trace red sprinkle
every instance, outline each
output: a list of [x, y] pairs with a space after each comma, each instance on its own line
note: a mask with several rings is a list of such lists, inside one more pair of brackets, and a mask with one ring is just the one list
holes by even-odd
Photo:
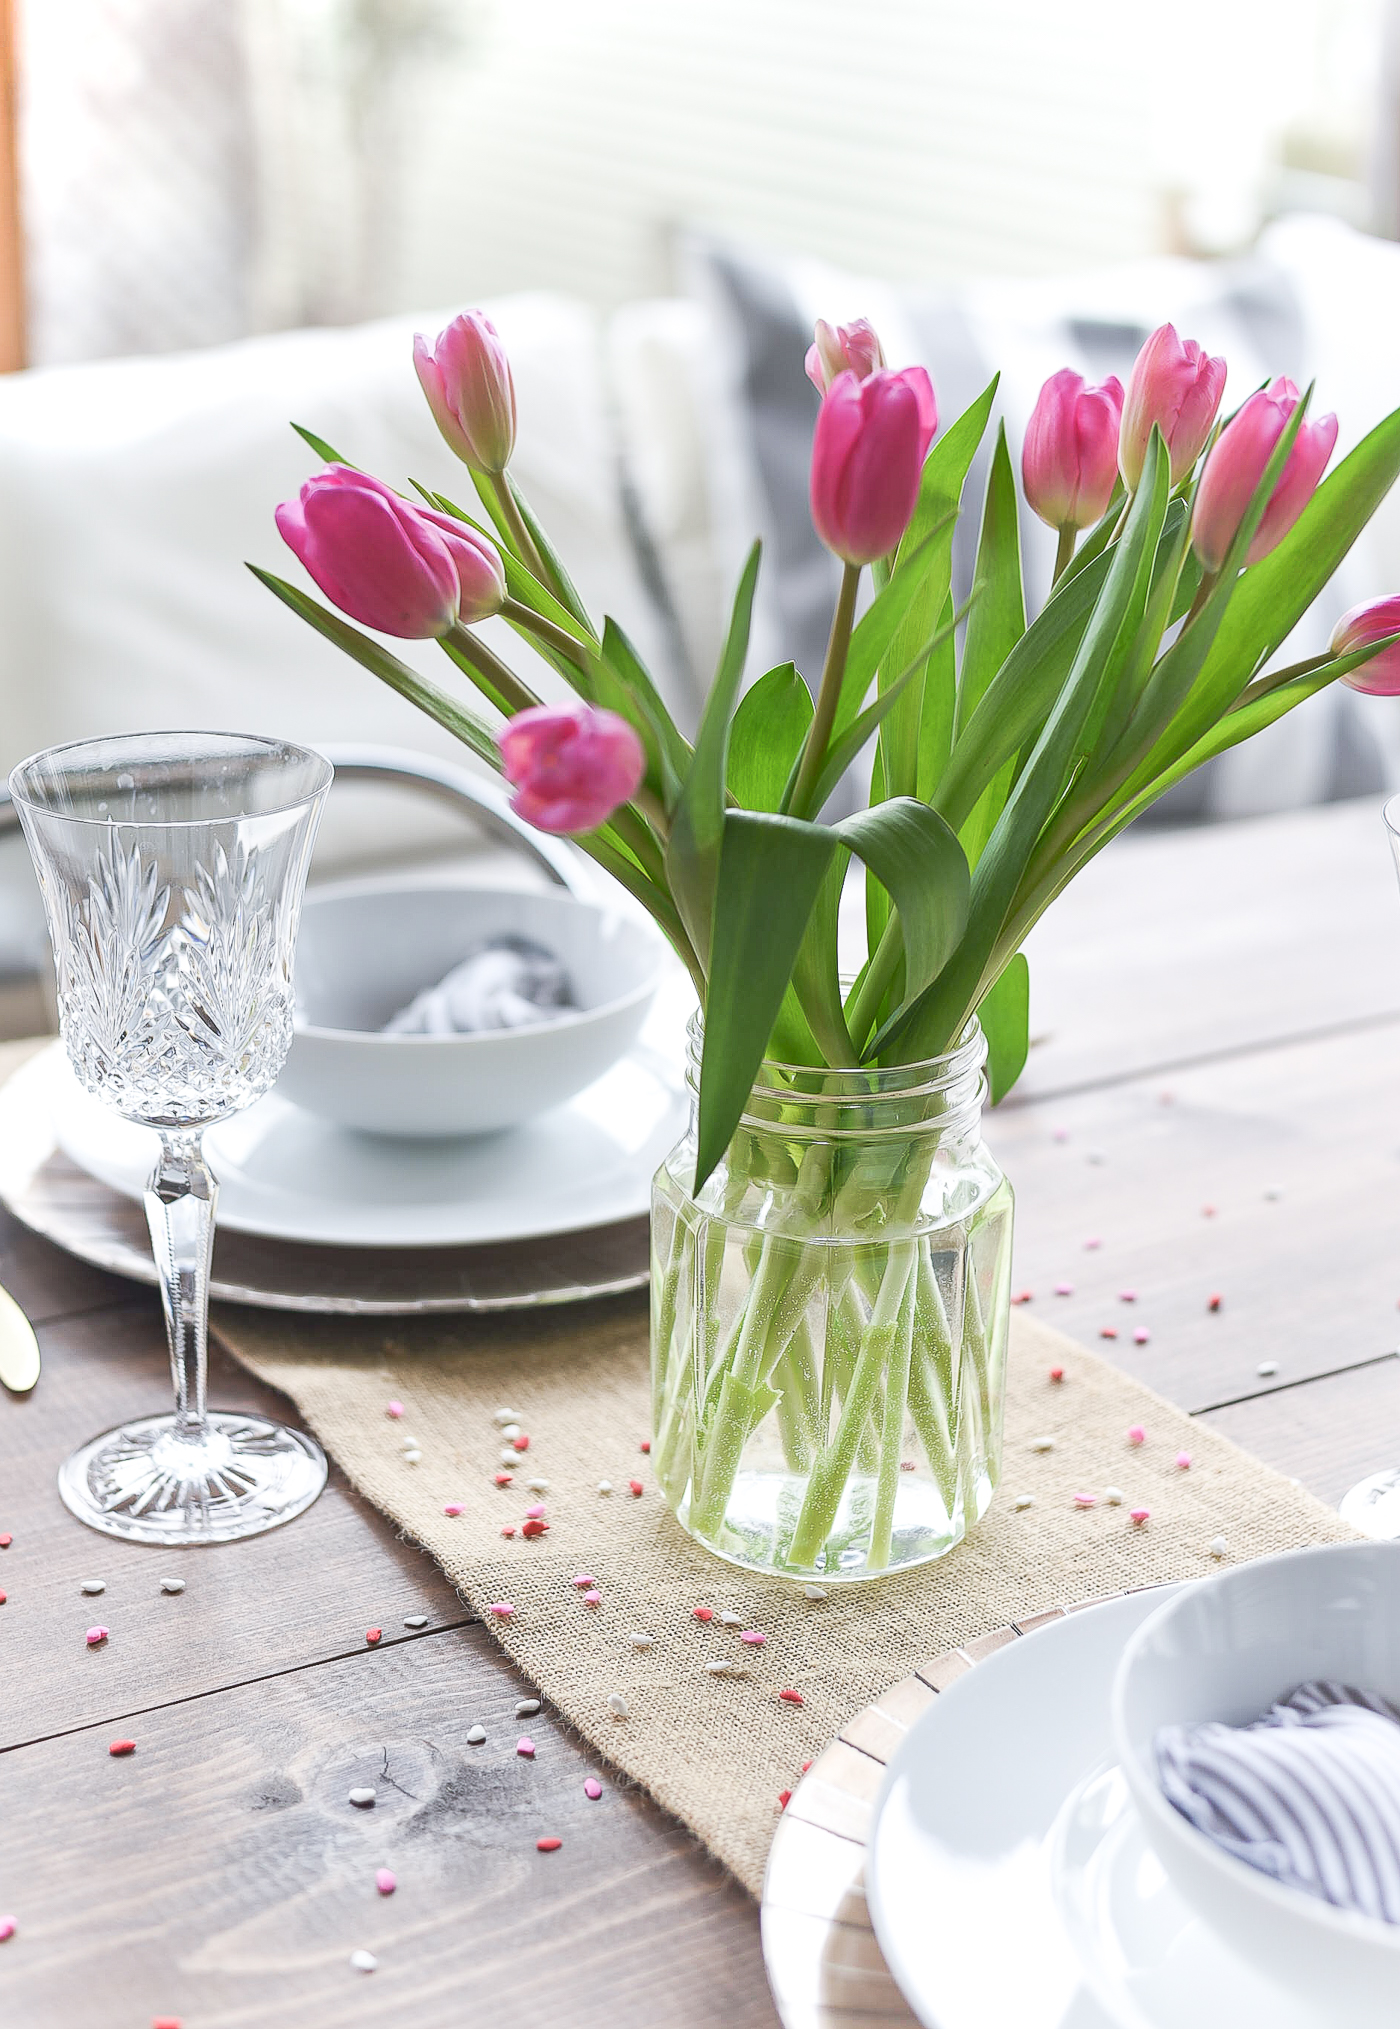
[[634, 1479], [629, 1479], [628, 1483], [629, 1489], [633, 1497], [641, 1497], [644, 1491], [643, 1484], [640, 1480]]
[[784, 1789], [779, 1792], [778, 1798], [780, 1809], [785, 1810], [790, 1800], [792, 1793], [790, 1789]]
[[799, 1706], [803, 1705], [804, 1701], [801, 1693], [793, 1689], [788, 1688], [780, 1690], [778, 1694], [780, 1700]]
[[122, 1757], [134, 1753], [136, 1746], [136, 1741], [129, 1739], [120, 1739], [111, 1743], [108, 1750], [110, 1757]]
[[372, 1627], [366, 1631], [365, 1638], [367, 1645], [373, 1646], [378, 1644], [382, 1638], [382, 1630], [378, 1627]]
[[707, 1623], [713, 1618], [713, 1609], [704, 1605], [693, 1609], [693, 1617], [702, 1622]]
[[514, 1451], [522, 1453], [528, 1450], [530, 1443], [530, 1436], [523, 1432], [512, 1441]]
[[536, 1751], [535, 1744], [529, 1736], [521, 1736], [517, 1743], [516, 1753], [520, 1758], [534, 1759]]
[[1033, 1301], [1033, 1292], [1029, 1289], [1013, 1294], [1011, 1301], [1013, 1305], [1022, 1305]]
[[1208, 1310], [1211, 1312], [1217, 1312], [1221, 1309], [1223, 1300], [1221, 1295], [1217, 1293], [1212, 1293], [1208, 1299]]
[[1116, 1340], [1119, 1334], [1117, 1328], [1112, 1326], [1100, 1327], [1100, 1337], [1109, 1340]]
[[159, 2016], [152, 2019], [152, 2029], [183, 2029], [182, 2019], [170, 2016]]
[[651, 1440], [645, 1439], [640, 1442], [639, 1447], [640, 1451], [644, 1454], [649, 1454], [651, 1450]]
[[531, 1518], [524, 1521], [521, 1526], [521, 1535], [526, 1538], [537, 1538], [548, 1532], [549, 1525], [546, 1521], [536, 1518]]
[[507, 1525], [502, 1527], [500, 1533], [507, 1539], [514, 1538], [517, 1529], [512, 1525]]
[[494, 1483], [499, 1487], [505, 1487], [513, 1484], [513, 1475], [509, 1472], [503, 1471], [494, 1474]]
[[2, 1591], [0, 1591], [0, 1606], [7, 1602], [7, 1595]]
[[11, 1545], [13, 1539], [11, 1533], [0, 1534], [0, 1549], [8, 1549]]
[[602, 1787], [596, 1778], [590, 1777], [584, 1780], [583, 1788], [586, 1796], [595, 1801], [602, 1797]]
[[1054, 1365], [1049, 1370], [1049, 1377], [1052, 1383], [1059, 1383], [1063, 1381], [1064, 1377], [1064, 1369], [1062, 1365]]
[[812, 1766], [812, 1759], [803, 1762], [801, 1766], [801, 1773], [805, 1774]]
[[537, 1839], [537, 1850], [541, 1852], [552, 1852], [561, 1849], [562, 1842], [560, 1838], [553, 1836], [548, 1836]]
[[1217, 1212], [1217, 1208], [1211, 1204], [1207, 1204], [1202, 1207], [1202, 1215], [1207, 1218], [1213, 1218]]

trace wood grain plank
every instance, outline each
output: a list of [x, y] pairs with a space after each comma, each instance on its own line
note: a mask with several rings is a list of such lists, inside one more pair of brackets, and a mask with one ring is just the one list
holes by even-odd
[[[361, 1648], [368, 1626], [382, 1626], [386, 1643], [409, 1640], [404, 1617], [427, 1613], [435, 1626], [462, 1620], [466, 1611], [435, 1563], [350, 1491], [338, 1473], [314, 1507], [287, 1527], [244, 1542], [175, 1553], [104, 1538], [71, 1518], [57, 1495], [56, 1467], [77, 1444], [133, 1415], [163, 1406], [170, 1398], [169, 1370], [157, 1300], [146, 1293], [128, 1305], [40, 1327], [44, 1372], [30, 1396], [0, 1400], [0, 1530], [14, 1537], [0, 1561], [0, 1745], [46, 1736]], [[210, 1399], [217, 1406], [241, 1407], [296, 1420], [294, 1407], [216, 1354], [211, 1363]], [[112, 1630], [105, 1649], [87, 1651], [83, 1631], [98, 1621]], [[185, 1579], [183, 1595], [163, 1596], [158, 1582], [166, 1573]], [[79, 1584], [89, 1578], [106, 1580], [101, 1598], [83, 1597]]]
[[[0, 1902], [20, 1926], [0, 1957], [0, 2018], [8, 2029], [81, 2029], [175, 2014], [193, 2029], [339, 2029], [394, 2023], [439, 2029], [508, 2018], [588, 2029], [650, 2029], [656, 2023], [774, 2029], [752, 1903], [675, 1822], [606, 1778], [599, 1803], [583, 1795], [588, 1753], [544, 1712], [528, 1720], [536, 1760], [516, 1756], [515, 1684], [485, 1632], [475, 1627], [371, 1652], [153, 1712], [129, 1728], [137, 1753], [111, 1760], [107, 1727], [0, 1755]], [[372, 1810], [349, 1805], [348, 1790], [365, 1783], [378, 1790]], [[348, 1962], [356, 1948], [375, 1953], [379, 1970], [362, 1976]], [[395, 1872], [398, 1892], [381, 1898], [373, 1885], [378, 1867]], [[464, 1739], [477, 1719], [489, 1736], [479, 1749]], [[559, 1852], [537, 1853], [540, 1835], [561, 1837]]]
[[1047, 913], [1028, 940], [1033, 1045], [1020, 1096], [1031, 1099], [1220, 1052], [1400, 1014], [1400, 904], [1377, 797], [1351, 803], [1190, 830], [1130, 831], [1084, 870]]
[[1301, 1483], [1334, 1506], [1353, 1483], [1375, 1471], [1400, 1463], [1400, 1358], [1392, 1358], [1369, 1367], [1347, 1371], [1268, 1393], [1211, 1412], [1203, 1419], [1249, 1451]]

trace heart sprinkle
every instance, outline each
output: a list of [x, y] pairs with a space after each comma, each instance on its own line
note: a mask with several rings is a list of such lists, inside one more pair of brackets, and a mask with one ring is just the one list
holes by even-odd
[[1140, 1527], [1150, 1519], [1150, 1510], [1144, 1507], [1131, 1509], [1131, 1519], [1134, 1524]]
[[368, 1646], [377, 1646], [382, 1638], [382, 1630], [378, 1627], [373, 1627], [365, 1631], [365, 1640]]
[[121, 1739], [110, 1743], [108, 1751], [110, 1756], [117, 1758], [128, 1756], [136, 1751], [136, 1741], [129, 1739]]
[[611, 1482], [605, 1479], [597, 1482], [597, 1492], [601, 1495], [605, 1496], [610, 1495], [613, 1491], [613, 1487]]
[[1227, 1555], [1228, 1547], [1227, 1539], [1222, 1535], [1217, 1535], [1208, 1547], [1212, 1557], [1218, 1560]]
[[527, 1735], [523, 1735], [517, 1740], [516, 1752], [517, 1756], [527, 1759], [533, 1759], [536, 1753], [535, 1742]]
[[418, 1630], [429, 1626], [429, 1616], [420, 1614], [405, 1617], [403, 1624], [406, 1629]]
[[537, 1850], [543, 1853], [557, 1851], [562, 1847], [562, 1840], [556, 1836], [545, 1836], [536, 1840]]
[[356, 1949], [350, 1956], [350, 1964], [353, 1969], [363, 1973], [372, 1973], [377, 1969], [378, 1961], [374, 1954], [365, 1949]]
[[596, 1801], [602, 1797], [602, 1786], [596, 1778], [590, 1777], [584, 1780], [583, 1786], [585, 1795], [591, 1800]]
[[458, 1517], [463, 1513], [463, 1504], [456, 1502], [452, 1502], [444, 1505], [443, 1511], [445, 1516], [453, 1518]]
[[533, 1517], [522, 1522], [520, 1534], [527, 1539], [537, 1538], [548, 1532], [549, 1528], [548, 1522], [537, 1517]]
[[584, 1573], [578, 1573], [570, 1582], [577, 1589], [589, 1589], [596, 1585], [597, 1581], [592, 1574]]
[[1146, 1327], [1139, 1327], [1134, 1330], [1133, 1337], [1135, 1344], [1142, 1345], [1148, 1343], [1150, 1338], [1150, 1333]]
[[1097, 1505], [1097, 1496], [1086, 1492], [1078, 1492], [1073, 1497], [1073, 1505], [1079, 1509], [1088, 1509]]
[[743, 1631], [739, 1638], [744, 1644], [752, 1646], [761, 1646], [766, 1643], [767, 1637], [765, 1633], [753, 1629]]
[[804, 1702], [802, 1694], [794, 1689], [787, 1688], [779, 1691], [778, 1696], [781, 1701], [787, 1702], [801, 1707]]
[[396, 1877], [388, 1868], [382, 1868], [376, 1871], [375, 1883], [378, 1893], [383, 1896], [389, 1896], [395, 1892], [397, 1885]]
[[589, 1590], [582, 1595], [582, 1603], [588, 1608], [598, 1608], [601, 1604], [601, 1594], [595, 1590]]
[[376, 1801], [376, 1791], [371, 1785], [352, 1788], [348, 1793], [348, 1801], [357, 1808], [365, 1809], [373, 1807]]
[[612, 1716], [619, 1719], [627, 1719], [630, 1715], [630, 1709], [625, 1699], [618, 1692], [608, 1693], [607, 1702], [608, 1709]]
[[826, 1588], [813, 1584], [806, 1584], [804, 1588], [804, 1595], [807, 1600], [815, 1602], [825, 1600], [828, 1596]]
[[533, 1698], [528, 1698], [517, 1701], [513, 1712], [517, 1718], [530, 1717], [539, 1712], [541, 1708], [541, 1700]]
[[104, 1626], [97, 1625], [88, 1629], [86, 1633], [86, 1643], [90, 1648], [107, 1643], [109, 1636], [109, 1630]]
[[96, 1596], [105, 1592], [105, 1582], [98, 1580], [91, 1580], [82, 1582], [80, 1590], [83, 1595]]
[[639, 1480], [635, 1479], [629, 1479], [628, 1484], [629, 1490], [634, 1498], [640, 1498], [644, 1491], [643, 1483]]
[[513, 1475], [506, 1471], [499, 1471], [494, 1476], [494, 1483], [499, 1487], [507, 1487], [513, 1483]]
[[162, 1593], [169, 1595], [180, 1595], [185, 1589], [185, 1581], [180, 1578], [167, 1577], [160, 1580], [160, 1589]]
[[649, 1650], [654, 1645], [654, 1638], [647, 1634], [636, 1632], [627, 1635], [627, 1640], [633, 1648], [639, 1651]]
[[692, 1617], [703, 1623], [708, 1623], [713, 1617], [713, 1609], [707, 1606], [699, 1606], [692, 1610]]
[[502, 1620], [511, 1620], [514, 1616], [515, 1610], [513, 1604], [509, 1602], [498, 1602], [488, 1605], [487, 1611], [492, 1617]]
[[487, 1736], [485, 1727], [478, 1723], [469, 1728], [465, 1737], [468, 1744], [475, 1745], [480, 1745], [485, 1743]]
[[0, 1942], [8, 1941], [16, 1934], [17, 1926], [16, 1921], [11, 1915], [0, 1916]]
[[390, 1419], [399, 1420], [404, 1414], [404, 1405], [396, 1399], [391, 1399], [385, 1406], [385, 1413]]
[[1064, 1381], [1064, 1369], [1062, 1365], [1054, 1365], [1049, 1370], [1049, 1378], [1052, 1383], [1059, 1383]]
[[1192, 1462], [1190, 1453], [1183, 1450], [1177, 1454], [1175, 1461], [1176, 1467], [1181, 1470], [1186, 1470], [1190, 1468]]
[[1140, 1425], [1134, 1425], [1129, 1427], [1127, 1434], [1127, 1440], [1130, 1445], [1136, 1447], [1140, 1446], [1145, 1442], [1146, 1434], [1145, 1429]]

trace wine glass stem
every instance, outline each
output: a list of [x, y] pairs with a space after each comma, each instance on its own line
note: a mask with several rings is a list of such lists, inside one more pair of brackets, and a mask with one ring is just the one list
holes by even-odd
[[180, 1436], [197, 1442], [205, 1434], [208, 1300], [217, 1185], [203, 1158], [201, 1133], [164, 1131], [161, 1136], [161, 1152], [144, 1197], [165, 1314], [176, 1402], [176, 1427]]

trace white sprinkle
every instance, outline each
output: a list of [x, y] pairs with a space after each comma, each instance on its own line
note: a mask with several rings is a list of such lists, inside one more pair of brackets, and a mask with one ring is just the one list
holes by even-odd
[[405, 1618], [403, 1625], [409, 1629], [420, 1629], [429, 1625], [429, 1615], [413, 1615]]
[[1278, 1362], [1266, 1360], [1258, 1364], [1256, 1371], [1260, 1377], [1272, 1377], [1279, 1372]]
[[1096, 1165], [1102, 1165], [1105, 1161], [1105, 1156], [1103, 1152], [1099, 1150], [1092, 1150], [1087, 1153], [1087, 1161], [1091, 1164]]
[[414, 1449], [404, 1452], [404, 1463], [411, 1465], [415, 1465], [420, 1462], [422, 1455], [421, 1451], [417, 1449]]
[[182, 1594], [185, 1588], [185, 1583], [184, 1579], [167, 1577], [160, 1580], [160, 1588], [163, 1593], [173, 1595]]
[[1123, 1504], [1125, 1497], [1121, 1490], [1113, 1486], [1105, 1490], [1104, 1497], [1106, 1504], [1117, 1506]]
[[745, 1617], [730, 1611], [722, 1611], [718, 1617], [722, 1625], [729, 1626], [743, 1626]]
[[608, 1480], [604, 1479], [597, 1482], [597, 1492], [601, 1495], [611, 1495], [613, 1491], [613, 1484]]
[[825, 1600], [828, 1596], [826, 1588], [813, 1584], [806, 1584], [804, 1588], [804, 1595], [807, 1600], [815, 1602]]
[[466, 1736], [467, 1744], [478, 1745], [483, 1744], [486, 1739], [486, 1730], [482, 1724], [475, 1724], [468, 1729]]
[[500, 1427], [515, 1425], [515, 1435], [519, 1430], [520, 1412], [504, 1407], [500, 1407], [494, 1412], [493, 1421]]
[[707, 1662], [702, 1666], [707, 1673], [717, 1676], [728, 1676], [743, 1677], [748, 1675], [747, 1671], [727, 1660], [721, 1659]]
[[619, 1719], [627, 1719], [631, 1714], [626, 1700], [618, 1693], [614, 1692], [609, 1694], [607, 1698], [608, 1709], [612, 1716]]
[[1282, 1191], [1276, 1187], [1272, 1187], [1264, 1191], [1264, 1196], [1267, 1201], [1277, 1201], [1281, 1199], [1283, 1195]]
[[1209, 1547], [1211, 1556], [1216, 1559], [1221, 1559], [1227, 1554], [1228, 1548], [1227, 1539], [1222, 1535], [1218, 1535], [1212, 1541]]
[[513, 1445], [515, 1440], [521, 1435], [521, 1427], [517, 1422], [512, 1422], [503, 1427], [501, 1433], [503, 1440]]
[[355, 1970], [364, 1973], [372, 1973], [377, 1969], [378, 1961], [375, 1955], [367, 1950], [357, 1949], [350, 1956], [350, 1965]]
[[1053, 1438], [1046, 1436], [1042, 1436], [1033, 1440], [1031, 1448], [1035, 1453], [1047, 1453], [1053, 1450], [1055, 1446], [1055, 1442]]
[[550, 1483], [547, 1478], [539, 1477], [532, 1477], [525, 1480], [525, 1485], [528, 1490], [539, 1493], [545, 1493], [549, 1491]]
[[640, 1651], [648, 1650], [653, 1646], [654, 1638], [648, 1634], [637, 1632], [629, 1634], [626, 1638], [632, 1647]]
[[367, 1808], [373, 1806], [376, 1800], [376, 1792], [374, 1788], [369, 1786], [351, 1788], [347, 1795], [350, 1803], [360, 1808]]
[[536, 1715], [541, 1709], [541, 1700], [527, 1698], [516, 1702], [514, 1710], [516, 1719]]
[[1032, 1496], [1022, 1494], [1014, 1499], [1013, 1504], [1013, 1512], [1021, 1512], [1033, 1506], [1035, 1501]]
[[83, 1581], [80, 1587], [81, 1594], [91, 1596], [101, 1595], [105, 1590], [105, 1581], [97, 1580]]
[[502, 1467], [516, 1467], [522, 1462], [522, 1455], [512, 1448], [501, 1452], [499, 1460]]
[[419, 1448], [419, 1442], [414, 1436], [405, 1436], [401, 1445], [401, 1450], [405, 1452], [416, 1450]]

